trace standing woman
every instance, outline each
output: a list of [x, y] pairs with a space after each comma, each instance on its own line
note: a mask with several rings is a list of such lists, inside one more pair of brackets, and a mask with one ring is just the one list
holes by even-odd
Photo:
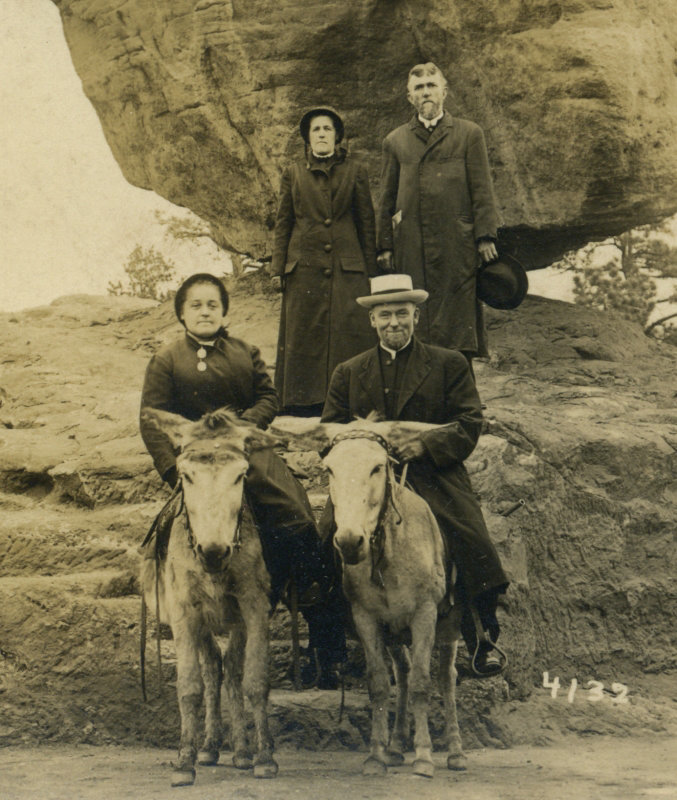
[[275, 381], [284, 412], [304, 416], [320, 415], [331, 375], [336, 365], [371, 347], [373, 333], [367, 319], [362, 316], [354, 298], [369, 293], [369, 277], [376, 274], [374, 214], [366, 168], [347, 155], [346, 149], [339, 146], [344, 134], [344, 122], [332, 107], [320, 106], [306, 112], [300, 122], [300, 132], [305, 144], [305, 157], [286, 169], [282, 178], [279, 207], [276, 220], [272, 268], [273, 280], [283, 291]]

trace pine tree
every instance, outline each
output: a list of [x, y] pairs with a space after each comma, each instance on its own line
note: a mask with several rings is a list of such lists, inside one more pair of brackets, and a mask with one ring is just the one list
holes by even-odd
[[[641, 324], [647, 334], [654, 333], [658, 327], [677, 319], [677, 312], [672, 311], [650, 322], [649, 318], [657, 306], [677, 302], [677, 291], [673, 290], [669, 296], [659, 299], [656, 295], [656, 278], [677, 278], [677, 249], [667, 242], [664, 235], [669, 232], [669, 222], [634, 229], [602, 242], [589, 244], [581, 250], [566, 257], [560, 264], [561, 268], [574, 271], [574, 294], [575, 302], [604, 311], [615, 310], [627, 318]], [[602, 255], [608, 248], [614, 248], [613, 255], [604, 262]]]

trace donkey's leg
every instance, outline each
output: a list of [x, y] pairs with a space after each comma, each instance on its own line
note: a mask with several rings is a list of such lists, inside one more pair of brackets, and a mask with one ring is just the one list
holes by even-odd
[[199, 644], [193, 631], [199, 629], [199, 620], [184, 614], [179, 624], [172, 625], [176, 649], [177, 669], [177, 695], [181, 720], [181, 735], [178, 756], [178, 762], [175, 766], [171, 782], [172, 786], [190, 785], [194, 783], [195, 775], [195, 764], [197, 751], [198, 717], [202, 699], [203, 689], [198, 653]]
[[218, 762], [220, 749], [222, 741], [222, 731], [220, 693], [222, 676], [221, 663], [221, 653], [212, 635], [208, 633], [203, 639], [199, 652], [199, 656], [204, 687], [205, 715], [205, 736], [202, 748], [198, 754], [198, 764], [203, 765], [214, 765]]
[[417, 610], [411, 623], [412, 643], [412, 667], [410, 679], [410, 694], [415, 726], [414, 746], [415, 750], [415, 759], [413, 765], [414, 774], [432, 778], [434, 772], [432, 757], [432, 744], [429, 731], [428, 718], [431, 685], [430, 676], [430, 665], [435, 636], [437, 613], [436, 605], [432, 602], [421, 605]]
[[395, 722], [388, 750], [388, 765], [392, 766], [401, 764], [404, 760], [404, 754], [409, 738], [408, 697], [408, 688], [410, 665], [407, 648], [400, 644], [389, 649], [393, 659], [397, 688], [397, 698]]
[[364, 650], [367, 669], [367, 677], [372, 716], [370, 754], [363, 765], [363, 775], [382, 775], [387, 771], [388, 757], [387, 749], [388, 737], [388, 713], [387, 708], [389, 699], [390, 683], [385, 657], [385, 650], [379, 625], [375, 619], [358, 605], [353, 605], [352, 611], [354, 623]]
[[224, 666], [224, 686], [227, 694], [230, 719], [231, 743], [233, 754], [233, 765], [239, 769], [250, 769], [253, 764], [253, 754], [248, 745], [245, 721], [243, 694], [242, 690], [244, 653], [246, 638], [244, 627], [237, 627], [231, 631], [223, 662]]
[[258, 778], [274, 778], [278, 771], [278, 766], [273, 757], [274, 747], [268, 724], [267, 707], [269, 688], [269, 632], [268, 617], [269, 603], [266, 595], [259, 597], [246, 597], [240, 604], [245, 623], [247, 640], [245, 648], [244, 659], [243, 689], [252, 706], [257, 740], [257, 751], [254, 763], [254, 776]]
[[445, 737], [448, 750], [447, 767], [451, 770], [466, 770], [467, 760], [463, 752], [458, 723], [455, 694], [457, 673], [455, 663], [458, 641], [446, 642], [440, 646], [439, 659], [439, 687], [443, 699], [445, 714]]

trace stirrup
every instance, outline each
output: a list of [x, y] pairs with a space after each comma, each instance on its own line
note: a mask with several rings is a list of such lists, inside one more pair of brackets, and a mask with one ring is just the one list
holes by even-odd
[[[471, 604], [470, 608], [475, 626], [477, 643], [474, 652], [470, 661], [470, 667], [475, 676], [480, 678], [497, 676], [503, 672], [508, 666], [508, 657], [504, 650], [495, 642], [493, 642], [481, 625], [479, 614], [475, 606]], [[491, 669], [487, 671], [480, 671], [477, 666], [477, 659], [481, 649], [484, 653], [488, 653], [494, 650], [499, 654], [499, 658], [494, 662], [495, 666]], [[486, 647], [482, 648], [483, 643]]]
[[[508, 657], [504, 650], [496, 643], [492, 642], [488, 636], [482, 640], [478, 642], [470, 662], [471, 669], [475, 676], [480, 678], [497, 676], [505, 670], [508, 664]], [[483, 653], [489, 653], [493, 650], [497, 651], [500, 657], [492, 658], [489, 664], [489, 656], [487, 659], [487, 666], [491, 668], [484, 671], [480, 671], [477, 666], [477, 658], [480, 652], [481, 646], [483, 643], [489, 646], [488, 649], [483, 649]]]

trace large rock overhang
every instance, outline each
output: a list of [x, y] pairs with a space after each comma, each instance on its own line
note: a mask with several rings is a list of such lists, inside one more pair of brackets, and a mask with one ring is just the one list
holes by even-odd
[[302, 152], [297, 122], [304, 107], [328, 101], [344, 113], [351, 150], [365, 158], [377, 196], [381, 142], [386, 133], [411, 115], [404, 87], [411, 65], [432, 59], [448, 76], [450, 112], [477, 121], [485, 132], [504, 224], [502, 235], [529, 268], [543, 267], [580, 245], [677, 213], [677, 5], [656, 0], [573, 0], [555, 3], [548, 0], [344, 0], [338, 3], [289, 0], [56, 0], [75, 68], [100, 119], [107, 141], [127, 180], [190, 209], [211, 224], [215, 239], [224, 247], [261, 257], [269, 253], [281, 170], [287, 161]]

